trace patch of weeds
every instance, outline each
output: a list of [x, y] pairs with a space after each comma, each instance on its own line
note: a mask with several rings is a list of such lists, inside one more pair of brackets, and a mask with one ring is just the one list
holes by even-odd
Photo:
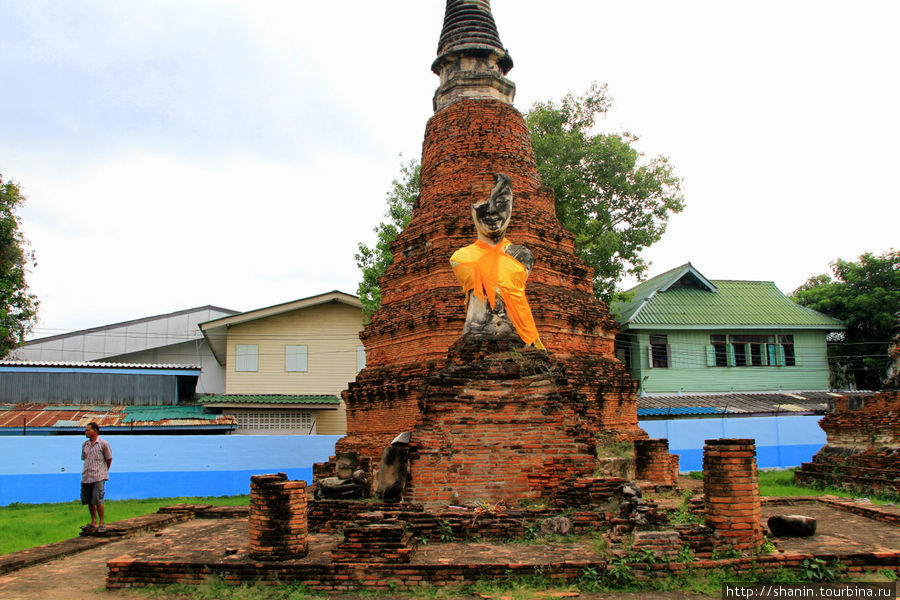
[[703, 517], [694, 513], [691, 509], [690, 504], [690, 500], [694, 494], [691, 490], [685, 490], [682, 493], [682, 500], [677, 508], [669, 513], [670, 522], [677, 524], [699, 524], [703, 523]]
[[837, 559], [830, 564], [823, 559], [814, 558], [804, 559], [801, 565], [800, 575], [803, 580], [814, 583], [823, 582], [833, 582], [841, 579], [844, 568]]
[[460, 592], [470, 595], [478, 595], [484, 597], [501, 597], [513, 600], [523, 600], [534, 598], [534, 591], [559, 590], [572, 591], [572, 586], [562, 586], [557, 582], [553, 581], [546, 573], [542, 567], [535, 567], [531, 573], [517, 573], [507, 570], [503, 577], [490, 580], [480, 580], [475, 583], [462, 586]]
[[682, 545], [678, 552], [674, 558], [674, 562], [686, 564], [692, 564], [696, 558], [696, 556], [692, 548], [688, 545]]
[[597, 435], [597, 455], [602, 457], [613, 458], [630, 458], [634, 457], [634, 444], [629, 441], [620, 441], [613, 435], [609, 433], [601, 433]]
[[524, 536], [526, 540], [533, 540], [539, 537], [541, 532], [541, 527], [539, 523], [533, 521], [529, 522], [526, 521], [523, 526], [524, 528]]
[[888, 569], [883, 569], [879, 571], [879, 574], [889, 581], [898, 581], [898, 576], [896, 572], [892, 570]]
[[765, 537], [763, 542], [758, 549], [757, 554], [773, 554], [777, 551], [777, 547], [775, 546], [774, 542], [767, 537]]
[[518, 508], [522, 510], [530, 510], [537, 511], [544, 510], [548, 507], [547, 500], [540, 498], [520, 498], [518, 502]]
[[687, 474], [688, 479], [689, 478], [695, 480], [703, 480], [703, 472], [701, 471], [692, 471]]
[[724, 547], [722, 548], [718, 548], [713, 551], [711, 556], [712, 560], [728, 559], [733, 558], [738, 558], [742, 556], [740, 551], [732, 547]]
[[445, 543], [452, 542], [456, 539], [455, 538], [452, 526], [448, 520], [444, 519], [439, 519], [437, 523], [439, 531], [439, 537], [441, 541]]
[[591, 534], [591, 538], [589, 544], [591, 549], [597, 554], [601, 556], [606, 556], [608, 553], [608, 542], [601, 532], [596, 532], [596, 531]]
[[239, 585], [230, 585], [220, 577], [212, 577], [197, 585], [177, 584], [134, 589], [134, 591], [151, 598], [178, 598], [182, 600], [323, 600], [325, 596], [312, 592], [306, 587], [300, 584], [246, 583]]

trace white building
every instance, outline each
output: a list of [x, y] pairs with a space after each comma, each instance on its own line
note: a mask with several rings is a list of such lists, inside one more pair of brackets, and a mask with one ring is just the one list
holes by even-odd
[[10, 353], [5, 359], [33, 362], [92, 362], [196, 365], [202, 367], [196, 390], [197, 394], [221, 394], [225, 392], [225, 370], [215, 357], [197, 324], [237, 314], [235, 311], [210, 305], [32, 340]]

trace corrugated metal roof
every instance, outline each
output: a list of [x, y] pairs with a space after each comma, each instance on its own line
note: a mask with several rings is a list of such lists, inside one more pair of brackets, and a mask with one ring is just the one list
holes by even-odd
[[233, 404], [237, 403], [270, 404], [329, 404], [340, 405], [340, 400], [337, 396], [327, 395], [278, 395], [274, 394], [266, 395], [242, 395], [232, 394], [230, 395], [219, 395], [202, 397], [199, 401], [204, 404]]
[[125, 410], [126, 416], [122, 419], [122, 423], [143, 422], [151, 422], [181, 420], [201, 420], [205, 421], [216, 420], [218, 415], [206, 412], [203, 406], [195, 405], [178, 405], [174, 406], [127, 406]]
[[32, 403], [26, 404], [0, 405], [0, 429], [72, 428], [79, 429], [91, 422], [95, 422], [102, 428], [168, 427], [177, 428], [193, 428], [230, 427], [234, 425], [233, 417], [203, 412], [203, 406], [192, 405], [149, 407], [94, 405], [81, 405], [55, 406]]
[[839, 394], [823, 391], [787, 392], [753, 392], [726, 394], [693, 394], [661, 396], [642, 396], [638, 398], [638, 417], [657, 416], [719, 415], [782, 414], [792, 413], [799, 414], [825, 414], [829, 409], [830, 403], [835, 396], [868, 394], [872, 392], [843, 392]]
[[688, 263], [651, 279], [628, 291], [634, 295], [630, 302], [613, 306], [619, 323], [631, 327], [639, 326], [738, 327], [781, 327], [827, 329], [844, 329], [840, 321], [794, 303], [770, 281], [757, 281], [707, 280]]
[[166, 364], [132, 363], [92, 362], [43, 361], [0, 361], [0, 367], [36, 367], [102, 369], [132, 369], [155, 370], [201, 370], [201, 366], [188, 364]]

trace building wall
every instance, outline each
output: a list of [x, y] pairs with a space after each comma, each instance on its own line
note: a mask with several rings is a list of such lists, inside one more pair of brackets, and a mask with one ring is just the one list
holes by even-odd
[[[632, 330], [625, 333], [638, 344], [632, 347], [630, 370], [633, 377], [641, 384], [640, 393], [671, 393], [794, 390], [827, 390], [829, 386], [825, 336], [825, 332], [813, 330], [718, 330], [712, 333], [726, 335], [748, 333], [763, 335], [793, 335], [796, 358], [796, 366], [717, 367], [708, 365], [709, 332], [670, 330], [650, 331]], [[667, 335], [669, 348], [669, 368], [651, 368], [649, 358], [649, 336], [658, 334]]]
[[[112, 435], [104, 436], [111, 445], [114, 457], [106, 492], [107, 500], [135, 499], [165, 496], [213, 496], [249, 494], [250, 475], [280, 472], [288, 474], [289, 478], [312, 482], [312, 463], [328, 461], [338, 436], [236, 436], [142, 436]], [[68, 502], [78, 498], [82, 463], [79, 455], [84, 436], [0, 436], [0, 454], [5, 458], [0, 463], [0, 507], [16, 502], [31, 503]]]
[[679, 455], [679, 468], [681, 472], [702, 470], [702, 457], [705, 440], [723, 438], [754, 439], [757, 447], [757, 462], [759, 468], [787, 468], [796, 467], [810, 460], [826, 441], [825, 433], [818, 424], [821, 416], [796, 415], [792, 416], [707, 418], [658, 420], [641, 420], [639, 424], [651, 438], [668, 438], [670, 453]]
[[162, 364], [182, 364], [199, 365], [202, 373], [197, 381], [196, 394], [225, 394], [225, 369], [218, 362], [212, 353], [206, 340], [198, 339], [167, 346], [145, 350], [138, 352], [107, 357], [105, 360], [111, 362]]
[[136, 321], [70, 335], [51, 336], [45, 340], [39, 339], [29, 341], [25, 346], [17, 349], [10, 355], [10, 359], [28, 361], [57, 361], [76, 362], [108, 360], [112, 357], [135, 353], [154, 348], [160, 348], [202, 338], [198, 323], [226, 316], [233, 313], [209, 309], [192, 311]]
[[45, 372], [32, 370], [21, 372], [0, 372], [0, 398], [9, 403], [49, 403], [99, 405], [109, 404], [148, 405], [169, 405], [178, 404], [178, 376], [174, 373], [170, 374], [100, 372]]
[[[233, 326], [228, 329], [226, 370], [226, 394], [318, 394], [339, 396], [358, 373], [357, 348], [361, 346], [359, 334], [362, 329], [362, 316], [359, 308], [335, 302], [302, 309]], [[321, 434], [346, 432], [346, 411], [343, 401], [338, 411], [317, 411], [317, 431]], [[286, 370], [285, 349], [289, 345], [307, 346], [307, 369], [304, 373]], [[256, 371], [237, 371], [236, 350], [238, 345], [258, 345], [258, 365]]]

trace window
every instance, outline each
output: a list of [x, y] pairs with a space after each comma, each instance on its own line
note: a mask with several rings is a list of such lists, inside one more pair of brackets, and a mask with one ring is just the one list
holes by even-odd
[[719, 366], [721, 367], [728, 366], [728, 357], [727, 336], [723, 335], [711, 335], [710, 338], [712, 350], [712, 355], [710, 363], [709, 361], [710, 366]]
[[666, 335], [649, 335], [650, 366], [653, 368], [669, 368], [669, 352]]
[[308, 353], [307, 346], [303, 345], [285, 345], [285, 371], [290, 372], [306, 372], [308, 369]]
[[357, 346], [357, 372], [358, 372], [364, 369], [366, 365], [366, 357], [365, 350], [364, 346]]
[[786, 366], [796, 366], [796, 360], [793, 337], [792, 335], [780, 335], [779, 340], [781, 347], [781, 352], [783, 355], [783, 359], [782, 363]]
[[236, 371], [258, 371], [258, 345], [240, 345], [239, 343], [236, 347]]
[[758, 335], [737, 334], [733, 335], [710, 335], [710, 345], [707, 350], [707, 365], [719, 367], [726, 366], [752, 367], [767, 366], [795, 366], [795, 361], [792, 335]]

